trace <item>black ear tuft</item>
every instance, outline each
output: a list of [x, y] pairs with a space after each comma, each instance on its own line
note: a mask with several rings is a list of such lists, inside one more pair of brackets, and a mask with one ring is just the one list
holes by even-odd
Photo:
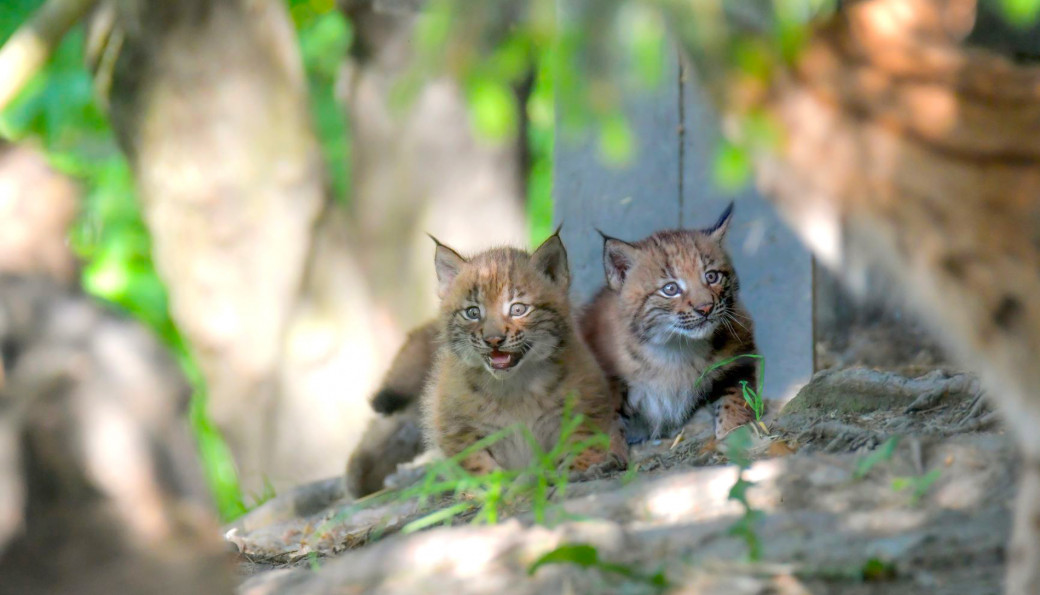
[[731, 201], [727, 206], [717, 221], [710, 227], [703, 230], [704, 233], [712, 237], [713, 239], [720, 240], [724, 237], [728, 229], [734, 208], [734, 202]]

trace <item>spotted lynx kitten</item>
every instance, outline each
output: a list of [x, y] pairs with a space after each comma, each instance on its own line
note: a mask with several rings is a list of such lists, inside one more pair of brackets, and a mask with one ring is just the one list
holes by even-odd
[[742, 354], [752, 354], [756, 352], [750, 316], [739, 300], [739, 282], [723, 242], [732, 215], [732, 203], [709, 229], [661, 231], [633, 244], [604, 235], [604, 262], [607, 284], [584, 311], [581, 320], [582, 332], [608, 377], [624, 395], [623, 413], [627, 440], [632, 444], [673, 434], [687, 422], [699, 405], [713, 403], [715, 435], [719, 438], [753, 419], [743, 397], [740, 382], [756, 387], [756, 360], [744, 357], [707, 372], [715, 364]]
[[[628, 456], [617, 418], [618, 405], [596, 361], [574, 329], [568, 297], [570, 278], [566, 252], [558, 235], [553, 235], [532, 254], [510, 248], [495, 248], [467, 259], [438, 242], [435, 261], [441, 300], [440, 316], [441, 340], [431, 380], [423, 399], [428, 440], [447, 456], [455, 456], [480, 439], [518, 423], [526, 427], [543, 450], [550, 451], [559, 440], [566, 399], [573, 398], [575, 410], [585, 416], [586, 422], [572, 438], [578, 442], [599, 430], [610, 436], [610, 449], [590, 448], [579, 454], [570, 467], [580, 471], [594, 465], [625, 462]], [[464, 468], [473, 473], [485, 473], [498, 468], [523, 468], [532, 462], [532, 451], [526, 437], [516, 432], [461, 461]]]

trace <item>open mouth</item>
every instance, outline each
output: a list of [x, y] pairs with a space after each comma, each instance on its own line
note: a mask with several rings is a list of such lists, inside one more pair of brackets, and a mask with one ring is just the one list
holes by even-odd
[[493, 350], [486, 356], [491, 368], [498, 370], [505, 370], [514, 367], [520, 361], [520, 354], [513, 353], [497, 350]]

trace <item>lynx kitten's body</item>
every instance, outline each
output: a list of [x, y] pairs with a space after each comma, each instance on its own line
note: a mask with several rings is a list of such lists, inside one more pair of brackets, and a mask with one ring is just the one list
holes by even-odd
[[753, 418], [743, 398], [740, 381], [756, 388], [756, 359], [743, 357], [713, 369], [715, 365], [739, 355], [755, 353], [751, 319], [738, 297], [739, 283], [729, 257], [722, 244], [732, 210], [732, 204], [713, 227], [703, 231], [687, 230], [661, 231], [633, 244], [604, 236], [604, 261], [607, 285], [584, 311], [581, 329], [607, 375], [624, 395], [625, 434], [630, 444], [678, 432], [701, 404], [714, 403], [715, 433], [720, 438]]
[[[586, 439], [598, 430], [611, 437], [611, 449], [589, 449], [579, 454], [571, 466], [579, 470], [614, 459], [622, 463], [628, 457], [617, 419], [618, 404], [592, 354], [574, 330], [567, 295], [570, 280], [565, 249], [555, 234], [532, 254], [509, 248], [493, 249], [466, 260], [444, 245], [437, 246], [436, 265], [441, 299], [440, 322], [442, 338], [431, 380], [424, 397], [425, 421], [429, 440], [447, 456], [454, 456], [482, 438], [518, 424], [526, 427], [543, 450], [551, 450], [559, 439], [566, 400], [573, 397], [574, 409], [587, 420], [572, 439]], [[532, 451], [523, 434], [516, 432], [461, 461], [465, 469], [478, 474], [498, 468], [523, 468], [532, 461]]]

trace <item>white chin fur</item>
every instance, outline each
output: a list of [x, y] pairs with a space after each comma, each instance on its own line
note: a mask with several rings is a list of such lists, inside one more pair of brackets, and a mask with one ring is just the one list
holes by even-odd
[[707, 322], [693, 329], [685, 329], [673, 327], [668, 334], [667, 342], [676, 338], [681, 338], [693, 340], [701, 340], [710, 337], [716, 325], [711, 322]]

